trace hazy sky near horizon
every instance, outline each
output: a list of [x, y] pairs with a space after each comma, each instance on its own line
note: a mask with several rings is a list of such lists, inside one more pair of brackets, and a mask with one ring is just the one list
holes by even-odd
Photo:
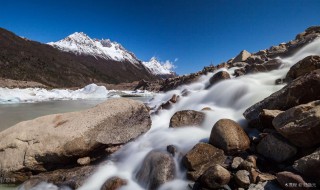
[[26, 1], [14, 0], [1, 0], [0, 27], [10, 30], [20, 36], [45, 43], [52, 41], [57, 41], [76, 31], [81, 31], [93, 38], [107, 38], [120, 43], [127, 49], [135, 53], [138, 58], [144, 61], [149, 60], [153, 55], [163, 61], [170, 60], [177, 66], [175, 70], [179, 75], [197, 71], [210, 64], [218, 64], [235, 56], [243, 49], [253, 52], [294, 39], [295, 35], [303, 31], [308, 27], [314, 25], [320, 25], [320, 0], [314, 0], [189, 0], [53, 0], [30, 0]]

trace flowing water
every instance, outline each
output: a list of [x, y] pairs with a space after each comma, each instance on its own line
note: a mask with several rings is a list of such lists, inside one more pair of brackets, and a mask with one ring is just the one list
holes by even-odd
[[[179, 101], [169, 110], [161, 110], [158, 114], [151, 117], [152, 121], [152, 127], [148, 132], [132, 142], [126, 145], [112, 156], [107, 163], [99, 168], [85, 183], [79, 190], [98, 190], [109, 177], [117, 176], [128, 180], [128, 185], [122, 187], [121, 190], [143, 190], [146, 188], [139, 185], [135, 178], [137, 172], [141, 165], [144, 158], [149, 151], [154, 150], [161, 150], [166, 151], [167, 145], [175, 145], [179, 151], [183, 154], [187, 153], [194, 145], [200, 141], [207, 141], [212, 127], [217, 120], [224, 118], [232, 119], [238, 122], [245, 127], [246, 123], [242, 113], [250, 106], [282, 88], [285, 85], [275, 85], [275, 79], [284, 78], [290, 67], [300, 60], [309, 55], [320, 55], [320, 39], [317, 39], [303, 48], [294, 55], [287, 58], [280, 58], [284, 64], [280, 69], [266, 73], [262, 73], [247, 75], [220, 82], [206, 90], [210, 78], [214, 73], [203, 76], [196, 82], [192, 84], [179, 87], [178, 89], [161, 94], [157, 94], [149, 103], [149, 107], [156, 107], [170, 99], [173, 94], [181, 95]], [[13, 121], [7, 120], [3, 126], [8, 126], [18, 121], [32, 118], [49, 113], [64, 112], [82, 109], [93, 106], [100, 102], [97, 100], [78, 100], [72, 101], [73, 97], [86, 99], [90, 93], [94, 97], [107, 98], [108, 90], [92, 85], [82, 90], [74, 91], [51, 91], [43, 93], [42, 89], [30, 89], [27, 91], [15, 91], [14, 97], [10, 96], [0, 97], [0, 102], [21, 102], [36, 101], [39, 96], [44, 100], [57, 99], [70, 99], [67, 101], [54, 101], [32, 104], [22, 104], [0, 105], [0, 118], [2, 122], [6, 118], [13, 117]], [[175, 112], [188, 109], [200, 111], [203, 107], [210, 107], [212, 111], [204, 111], [207, 116], [205, 121], [201, 127], [169, 128], [169, 123], [170, 119]], [[161, 190], [184, 190], [188, 189], [188, 182], [185, 177], [185, 170], [178, 165], [181, 163], [181, 156], [175, 156], [177, 172], [175, 180], [167, 183], [159, 188]], [[52, 190], [59, 189], [49, 184], [43, 184], [40, 189], [50, 189]], [[184, 90], [190, 91], [189, 95], [185, 97], [181, 96]], [[236, 67], [228, 70], [222, 69], [232, 74]], [[16, 118], [23, 114], [25, 118]]]
[[[243, 76], [220, 82], [208, 89], [204, 89], [208, 83], [209, 79], [214, 73], [204, 76], [197, 82], [190, 85], [182, 86], [175, 90], [162, 94], [157, 94], [150, 103], [151, 107], [156, 106], [170, 99], [173, 94], [181, 95], [183, 90], [187, 89], [192, 92], [187, 96], [182, 98], [169, 110], [163, 110], [158, 114], [152, 116], [152, 126], [151, 130], [134, 141], [126, 145], [110, 158], [110, 161], [105, 165], [100, 167], [86, 182], [79, 190], [98, 190], [109, 177], [118, 176], [128, 180], [128, 185], [122, 187], [121, 190], [141, 190], [146, 189], [137, 183], [135, 176], [144, 158], [149, 151], [154, 150], [161, 150], [166, 151], [166, 145], [174, 145], [184, 154], [200, 141], [207, 141], [212, 127], [217, 120], [224, 118], [233, 119], [245, 127], [246, 123], [242, 114], [246, 109], [255, 103], [265, 98], [274, 92], [282, 88], [285, 85], [275, 85], [275, 79], [284, 78], [290, 67], [297, 62], [309, 55], [320, 55], [320, 39], [316, 39], [315, 41], [309, 44], [300, 50], [293, 56], [286, 58], [279, 58], [285, 63], [280, 69], [265, 73], [261, 73]], [[203, 107], [210, 107], [213, 111], [205, 111], [207, 116], [205, 122], [201, 127], [169, 128], [169, 122], [172, 115], [178, 111], [188, 109], [200, 111]], [[176, 179], [160, 187], [160, 190], [183, 190], [187, 189], [188, 182], [185, 177], [185, 171], [177, 165], [177, 170]], [[176, 157], [176, 163], [181, 163], [181, 157]], [[235, 68], [227, 70], [231, 75]]]

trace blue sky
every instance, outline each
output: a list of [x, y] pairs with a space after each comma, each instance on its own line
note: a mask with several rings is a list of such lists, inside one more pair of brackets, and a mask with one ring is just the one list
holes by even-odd
[[293, 39], [296, 34], [313, 25], [320, 25], [320, 0], [314, 0], [182, 0], [95, 0], [30, 0], [26, 1], [2, 0], [0, 10], [0, 26], [14, 32], [18, 35], [42, 42], [57, 41], [76, 31], [81, 31], [93, 38], [109, 38], [120, 43], [129, 50], [135, 53], [140, 60], [148, 60], [153, 56], [159, 57], [162, 61], [179, 59], [174, 63], [177, 67], [176, 71], [179, 75], [197, 71], [210, 64], [218, 64], [235, 56], [243, 49], [253, 52]]

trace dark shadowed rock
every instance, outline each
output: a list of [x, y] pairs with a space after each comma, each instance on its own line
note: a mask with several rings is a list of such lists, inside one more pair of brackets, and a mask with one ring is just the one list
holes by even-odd
[[289, 81], [293, 80], [299, 77], [309, 73], [312, 71], [319, 69], [320, 69], [320, 56], [308, 56], [297, 63], [291, 67], [289, 71], [286, 76], [286, 80]]
[[127, 180], [122, 179], [118, 177], [111, 177], [113, 178], [109, 178], [102, 186], [100, 190], [117, 190], [121, 188], [123, 186], [127, 185]]
[[261, 101], [255, 104], [246, 110], [243, 114], [250, 124], [254, 126], [259, 123], [259, 115], [263, 109], [276, 110], [286, 110], [295, 106], [306, 103], [316, 100], [320, 100], [320, 70], [316, 70], [308, 74], [293, 81], [289, 84], [280, 90], [274, 93], [268, 97]]
[[234, 154], [245, 150], [249, 148], [250, 144], [250, 141], [248, 136], [239, 124], [229, 119], [222, 119], [218, 121], [217, 121], [215, 125], [213, 127], [211, 131], [209, 142], [212, 145], [222, 149], [228, 154]]
[[248, 65], [245, 67], [246, 73], [251, 73], [266, 72], [274, 70], [279, 68], [282, 64], [282, 62], [278, 59], [275, 59], [268, 61], [262, 64], [252, 64]]
[[210, 78], [208, 87], [206, 88], [208, 88], [219, 82], [223, 80], [229, 79], [231, 78], [228, 72], [224, 71], [221, 71], [215, 74]]
[[0, 172], [8, 177], [14, 174], [14, 177], [26, 180], [33, 172], [38, 173], [78, 165], [77, 160], [87, 156], [93, 159], [97, 159], [108, 155], [103, 150], [107, 148], [117, 147], [134, 139], [149, 130], [151, 125], [150, 117], [147, 109], [143, 103], [128, 99], [122, 99], [112, 99], [100, 104], [93, 108], [77, 112], [50, 115], [19, 123], [1, 132], [0, 135], [1, 142], [0, 147]]
[[277, 162], [282, 162], [296, 155], [297, 151], [297, 149], [283, 138], [278, 135], [274, 134], [269, 134], [263, 138], [257, 146], [257, 152], [270, 159]]
[[303, 188], [299, 187], [290, 187], [289, 184], [299, 184], [301, 185], [306, 184], [306, 183], [302, 177], [298, 175], [291, 172], [285, 171], [284, 171], [276, 174], [277, 180], [279, 184], [280, 184], [283, 189], [288, 190], [300, 190]]
[[289, 140], [291, 142], [297, 146], [302, 147], [311, 147], [320, 144], [320, 101], [315, 101], [307, 104], [303, 104], [292, 108], [280, 114], [273, 120], [273, 124], [276, 130]]
[[138, 182], [145, 187], [146, 187], [151, 190], [156, 189], [163, 184], [174, 179], [176, 171], [175, 167], [175, 163], [173, 157], [169, 154], [165, 152], [156, 151], [152, 151], [147, 154], [147, 155], [144, 160], [141, 167], [138, 172], [136, 176]]
[[92, 175], [96, 168], [96, 166], [85, 166], [81, 167], [77, 167], [70, 169], [60, 169], [50, 172], [45, 172], [37, 175], [31, 178], [30, 180], [39, 179], [46, 182], [52, 183], [58, 186], [67, 186], [73, 189], [76, 189], [83, 185], [85, 181], [88, 177]]
[[205, 114], [202, 112], [200, 112], [192, 110], [182, 110], [184, 111], [179, 111], [174, 114], [170, 120], [170, 125], [168, 125], [172, 128], [174, 128], [186, 126], [200, 126], [203, 122], [205, 118]]
[[313, 180], [320, 185], [320, 169], [319, 171], [320, 165], [320, 149], [319, 147], [316, 151], [311, 154], [301, 158], [295, 161], [293, 165], [293, 168], [303, 175]]
[[223, 150], [217, 148], [209, 144], [205, 143], [199, 143], [193, 147], [183, 158], [183, 161], [182, 159], [184, 165], [187, 169], [188, 170], [187, 175], [188, 179], [196, 181], [194, 180], [198, 179], [208, 168], [217, 164], [223, 164], [226, 158], [224, 154]]
[[250, 184], [248, 188], [248, 190], [284, 190], [274, 181], [268, 181], [264, 182], [260, 182], [256, 184]]
[[272, 122], [274, 118], [278, 115], [284, 111], [276, 110], [271, 110], [263, 109], [260, 114], [259, 117], [260, 122], [263, 128], [274, 128]]
[[213, 189], [221, 188], [223, 186], [229, 183], [231, 177], [230, 172], [223, 167], [219, 165], [215, 165], [213, 166], [208, 168], [201, 177], [200, 179], [201, 183], [202, 186], [206, 188]]

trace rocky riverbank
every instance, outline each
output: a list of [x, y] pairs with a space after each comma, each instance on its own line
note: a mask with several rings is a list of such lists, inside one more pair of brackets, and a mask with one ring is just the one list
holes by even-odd
[[[175, 94], [166, 102], [160, 102], [158, 106], [150, 108], [141, 103], [125, 99], [112, 99], [88, 110], [77, 112], [51, 115], [20, 123], [0, 133], [0, 176], [7, 183], [23, 183], [19, 189], [28, 190], [34, 187], [41, 189], [48, 183], [54, 183], [56, 189], [78, 189], [101, 166], [124, 159], [110, 156], [128, 146], [128, 142], [136, 141], [136, 150], [147, 148], [145, 156], [135, 157], [141, 159], [129, 177], [109, 176], [98, 189], [105, 190], [113, 190], [128, 186], [133, 181], [141, 188], [151, 190], [162, 188], [169, 183], [179, 179], [187, 180], [188, 184], [183, 189], [201, 190], [222, 189], [248, 189], [252, 190], [265, 189], [315, 189], [320, 188], [320, 55], [308, 55], [301, 58], [291, 66], [286, 75], [273, 81], [270, 85], [279, 87], [277, 91], [248, 107], [243, 113], [245, 121], [235, 121], [222, 114], [216, 122], [208, 123], [207, 117], [220, 113], [201, 102], [201, 109], [175, 111], [170, 117], [160, 118], [161, 120], [168, 119], [167, 125], [162, 127], [168, 129], [173, 133], [175, 130], [183, 134], [183, 139], [192, 140], [193, 133], [183, 133], [191, 128], [202, 129], [205, 124], [210, 131], [203, 130], [208, 138], [197, 139], [190, 149], [185, 150], [183, 146], [169, 144], [160, 137], [164, 134], [160, 130], [152, 129], [150, 117], [156, 117], [164, 111], [173, 110], [184, 98], [193, 95], [187, 90], [181, 90], [181, 94]], [[244, 75], [280, 70], [286, 63], [275, 57], [292, 55], [319, 35], [320, 27], [312, 27], [297, 36], [295, 40], [254, 54], [243, 51], [233, 59], [216, 67], [209, 67], [196, 74], [167, 80], [167, 89], [161, 90], [169, 90], [196, 80], [203, 74], [216, 71], [214, 75], [204, 84], [202, 90], [206, 92], [223, 82], [234, 80]], [[161, 142], [161, 149], [152, 149], [146, 144], [139, 144], [138, 137], [144, 134], [149, 135], [152, 130], [159, 133], [159, 139], [151, 139], [156, 142]], [[217, 68], [233, 68], [232, 72], [225, 70], [217, 71]], [[183, 177], [179, 176], [177, 171], [183, 171]], [[201, 92], [197, 92], [196, 96], [201, 96]], [[135, 154], [132, 150], [126, 154]], [[190, 100], [183, 103], [191, 104]], [[231, 97], [236, 99], [241, 95]], [[129, 161], [136, 164], [136, 160]], [[152, 122], [160, 122], [159, 119]]]

